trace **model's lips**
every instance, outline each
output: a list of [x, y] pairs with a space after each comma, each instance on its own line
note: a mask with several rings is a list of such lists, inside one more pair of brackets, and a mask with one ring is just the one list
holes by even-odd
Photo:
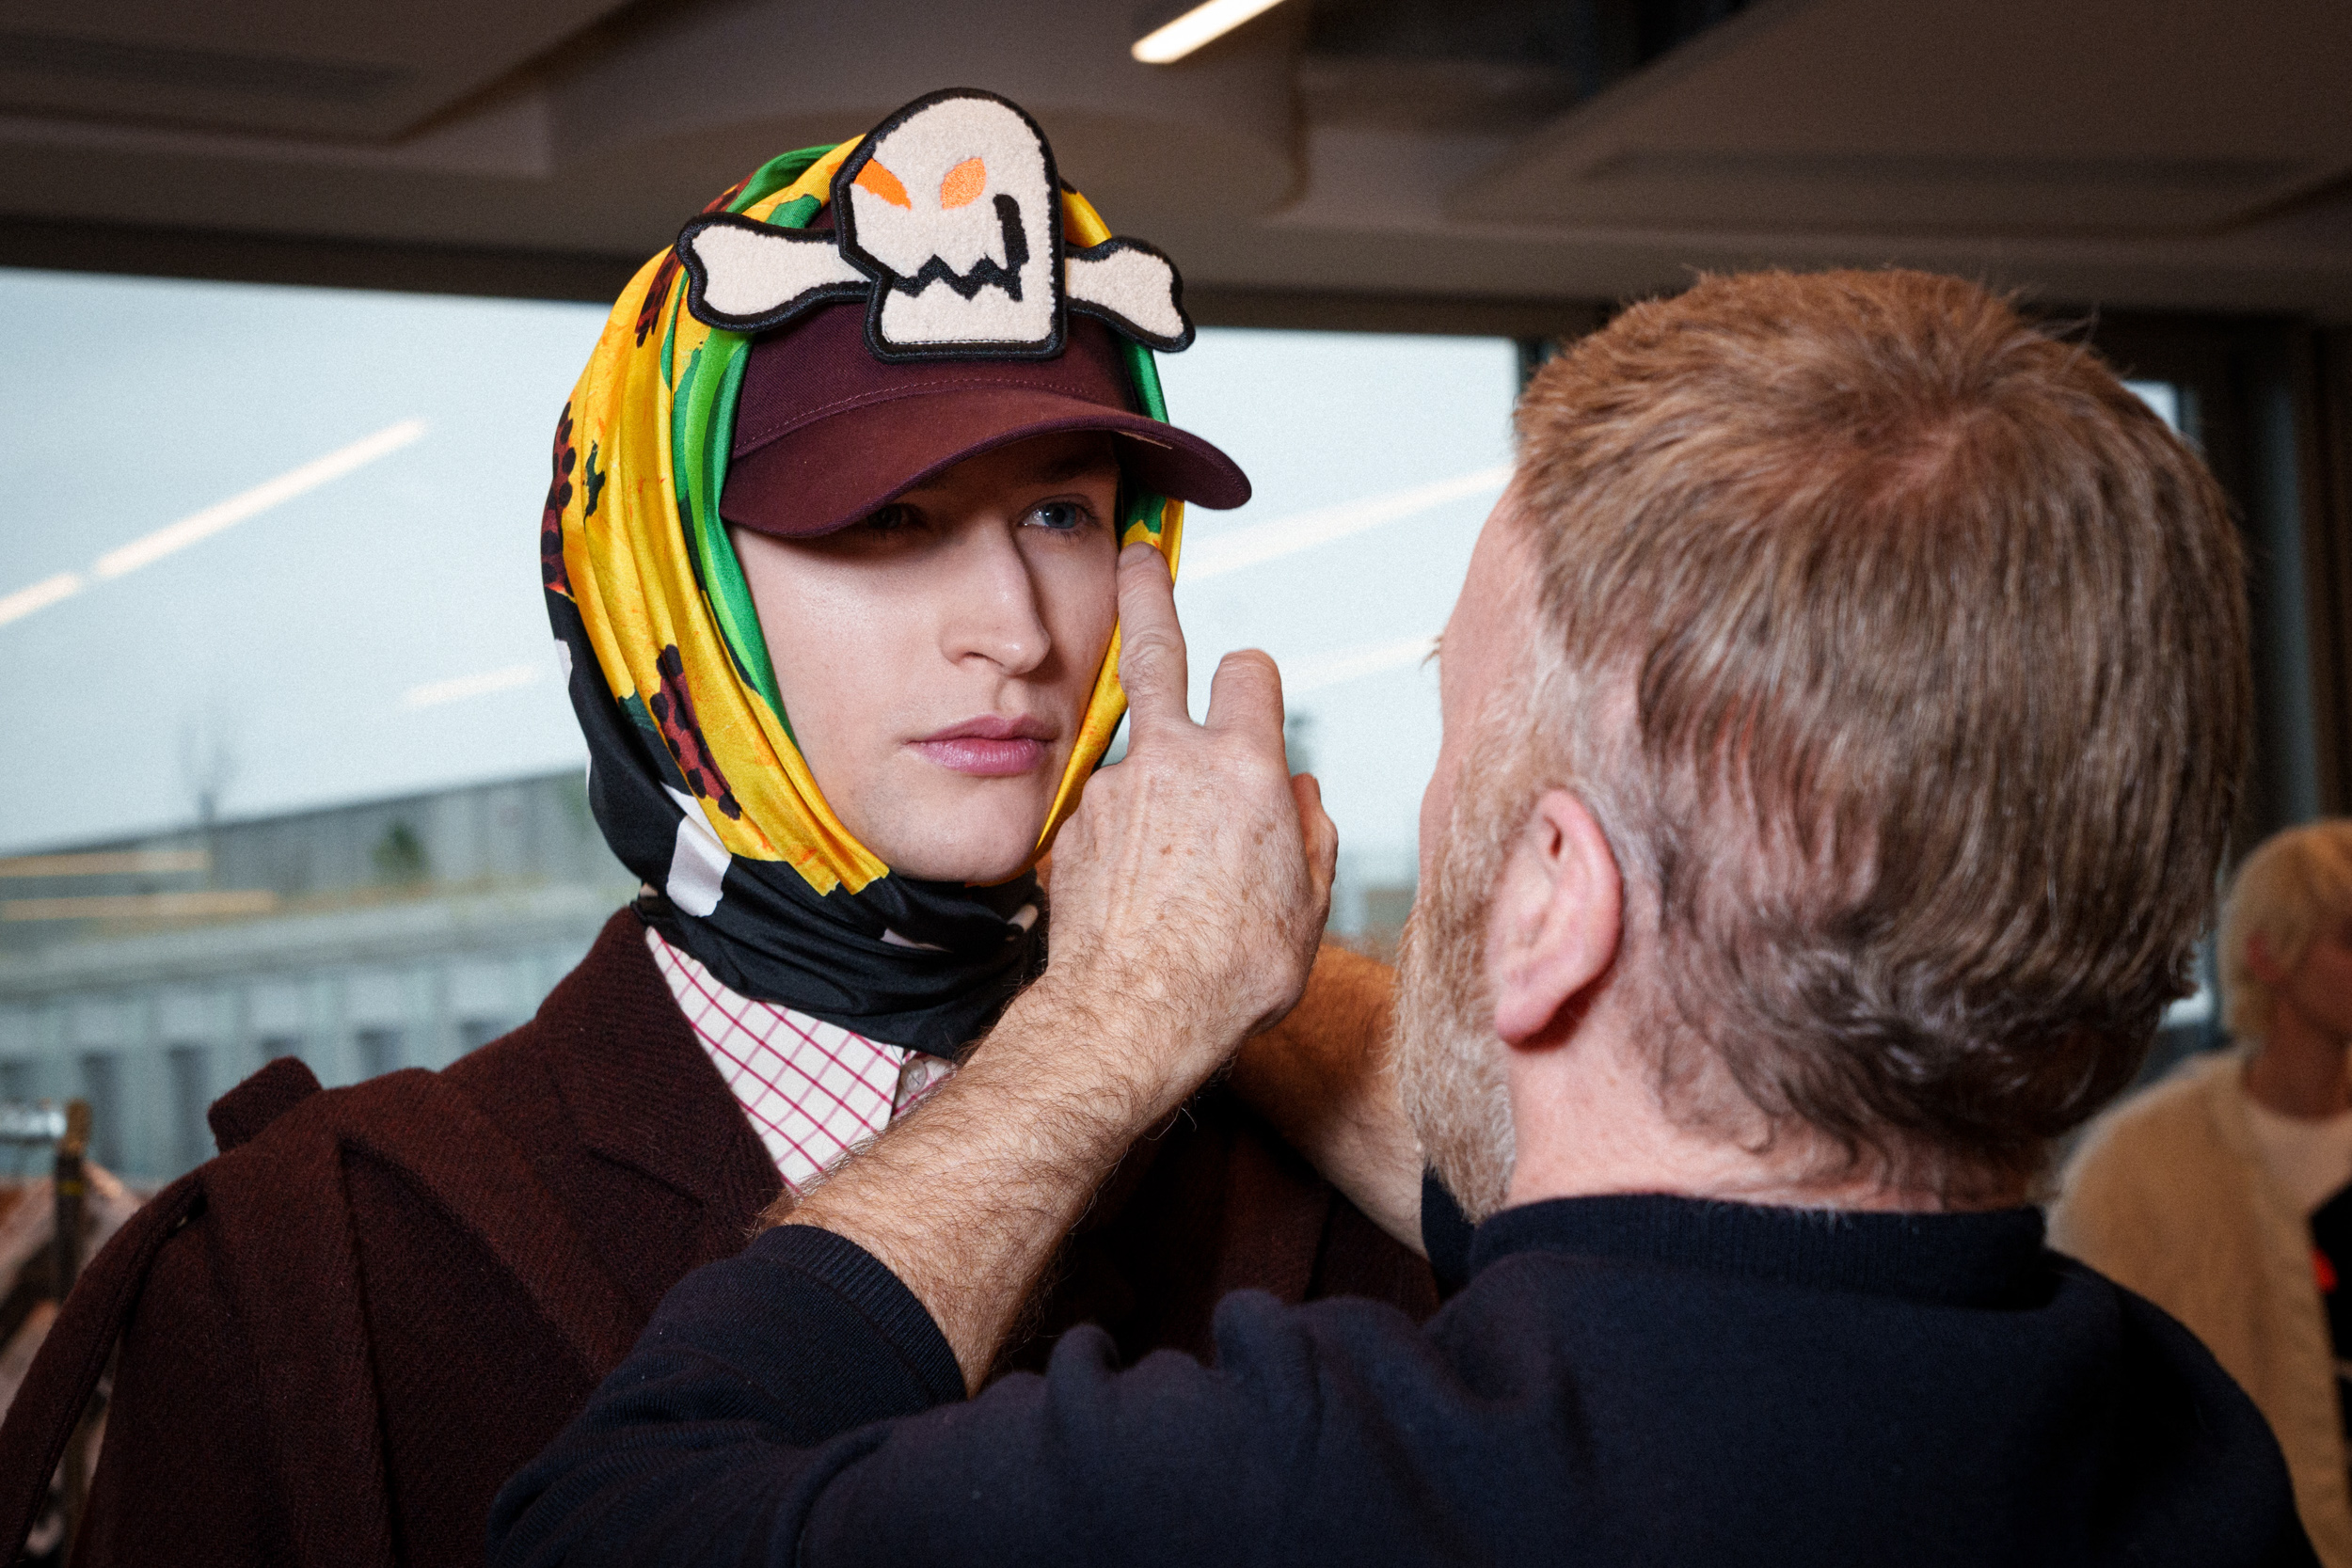
[[990, 715], [968, 720], [910, 743], [913, 749], [939, 766], [971, 776], [989, 777], [1017, 775], [1032, 770], [1044, 759], [1057, 730], [1046, 721], [1032, 717], [1009, 719]]

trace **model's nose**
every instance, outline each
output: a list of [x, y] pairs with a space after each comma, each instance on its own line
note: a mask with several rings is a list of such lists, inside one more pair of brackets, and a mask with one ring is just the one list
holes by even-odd
[[956, 578], [966, 587], [953, 601], [954, 610], [945, 625], [945, 650], [952, 662], [977, 655], [1010, 674], [1023, 675], [1041, 666], [1052, 650], [1052, 636], [1043, 620], [1039, 587], [1009, 529], [981, 524], [964, 527], [956, 545]]

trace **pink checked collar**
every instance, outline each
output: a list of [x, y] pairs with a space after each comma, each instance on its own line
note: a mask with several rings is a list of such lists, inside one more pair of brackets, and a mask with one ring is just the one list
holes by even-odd
[[785, 1184], [795, 1195], [874, 1136], [953, 1073], [953, 1064], [924, 1053], [876, 1042], [784, 1006], [742, 997], [719, 981], [691, 955], [669, 944], [657, 930], [647, 927], [646, 942], [675, 1000], [777, 1165]]

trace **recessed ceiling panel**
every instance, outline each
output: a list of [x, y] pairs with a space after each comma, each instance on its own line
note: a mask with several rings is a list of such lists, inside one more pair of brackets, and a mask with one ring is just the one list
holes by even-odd
[[2352, 169], [2352, 117], [2342, 113], [2344, 84], [2352, 80], [2352, 8], [2336, 0], [2275, 0], [2241, 7], [2123, 0], [2073, 0], [2058, 8], [2026, 0], [1786, 0], [1758, 6], [1540, 132], [1456, 193], [1449, 208], [1457, 216], [1540, 225], [1905, 232], [2188, 233], [2221, 230]]
[[246, 0], [213, 5], [119, 0], [103, 7], [64, 5], [52, 0], [0, 0], [0, 110], [358, 139], [381, 139], [405, 130], [581, 30], [616, 7], [618, 0], [529, 0], [485, 5], [455, 0]]

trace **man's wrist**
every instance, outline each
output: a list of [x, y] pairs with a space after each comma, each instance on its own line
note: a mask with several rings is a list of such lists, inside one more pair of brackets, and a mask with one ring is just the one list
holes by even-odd
[[[1191, 1067], [1200, 1054], [1168, 1051], [1169, 1035], [1128, 1018], [1129, 1008], [1098, 1006], [1101, 989], [1042, 978], [1014, 1001], [959, 1072], [867, 1150], [853, 1157], [780, 1222], [822, 1227], [854, 1243], [890, 1270], [932, 1316], [974, 1387], [984, 1375], [1017, 1308], [1072, 1223], [1133, 1141], [1191, 1091]], [[921, 1181], [925, 1203], [908, 1204], [909, 1182]]]
[[1114, 984], [1049, 971], [1020, 995], [980, 1048], [983, 1053], [1003, 1045], [1000, 1060], [1009, 1067], [1035, 1059], [1038, 1069], [1070, 1090], [1072, 1098], [1102, 1110], [1114, 1161], [1138, 1134], [1181, 1104], [1230, 1057], [1241, 1039], [1237, 1029], [1221, 1038], [1216, 1022], [1140, 975]]

